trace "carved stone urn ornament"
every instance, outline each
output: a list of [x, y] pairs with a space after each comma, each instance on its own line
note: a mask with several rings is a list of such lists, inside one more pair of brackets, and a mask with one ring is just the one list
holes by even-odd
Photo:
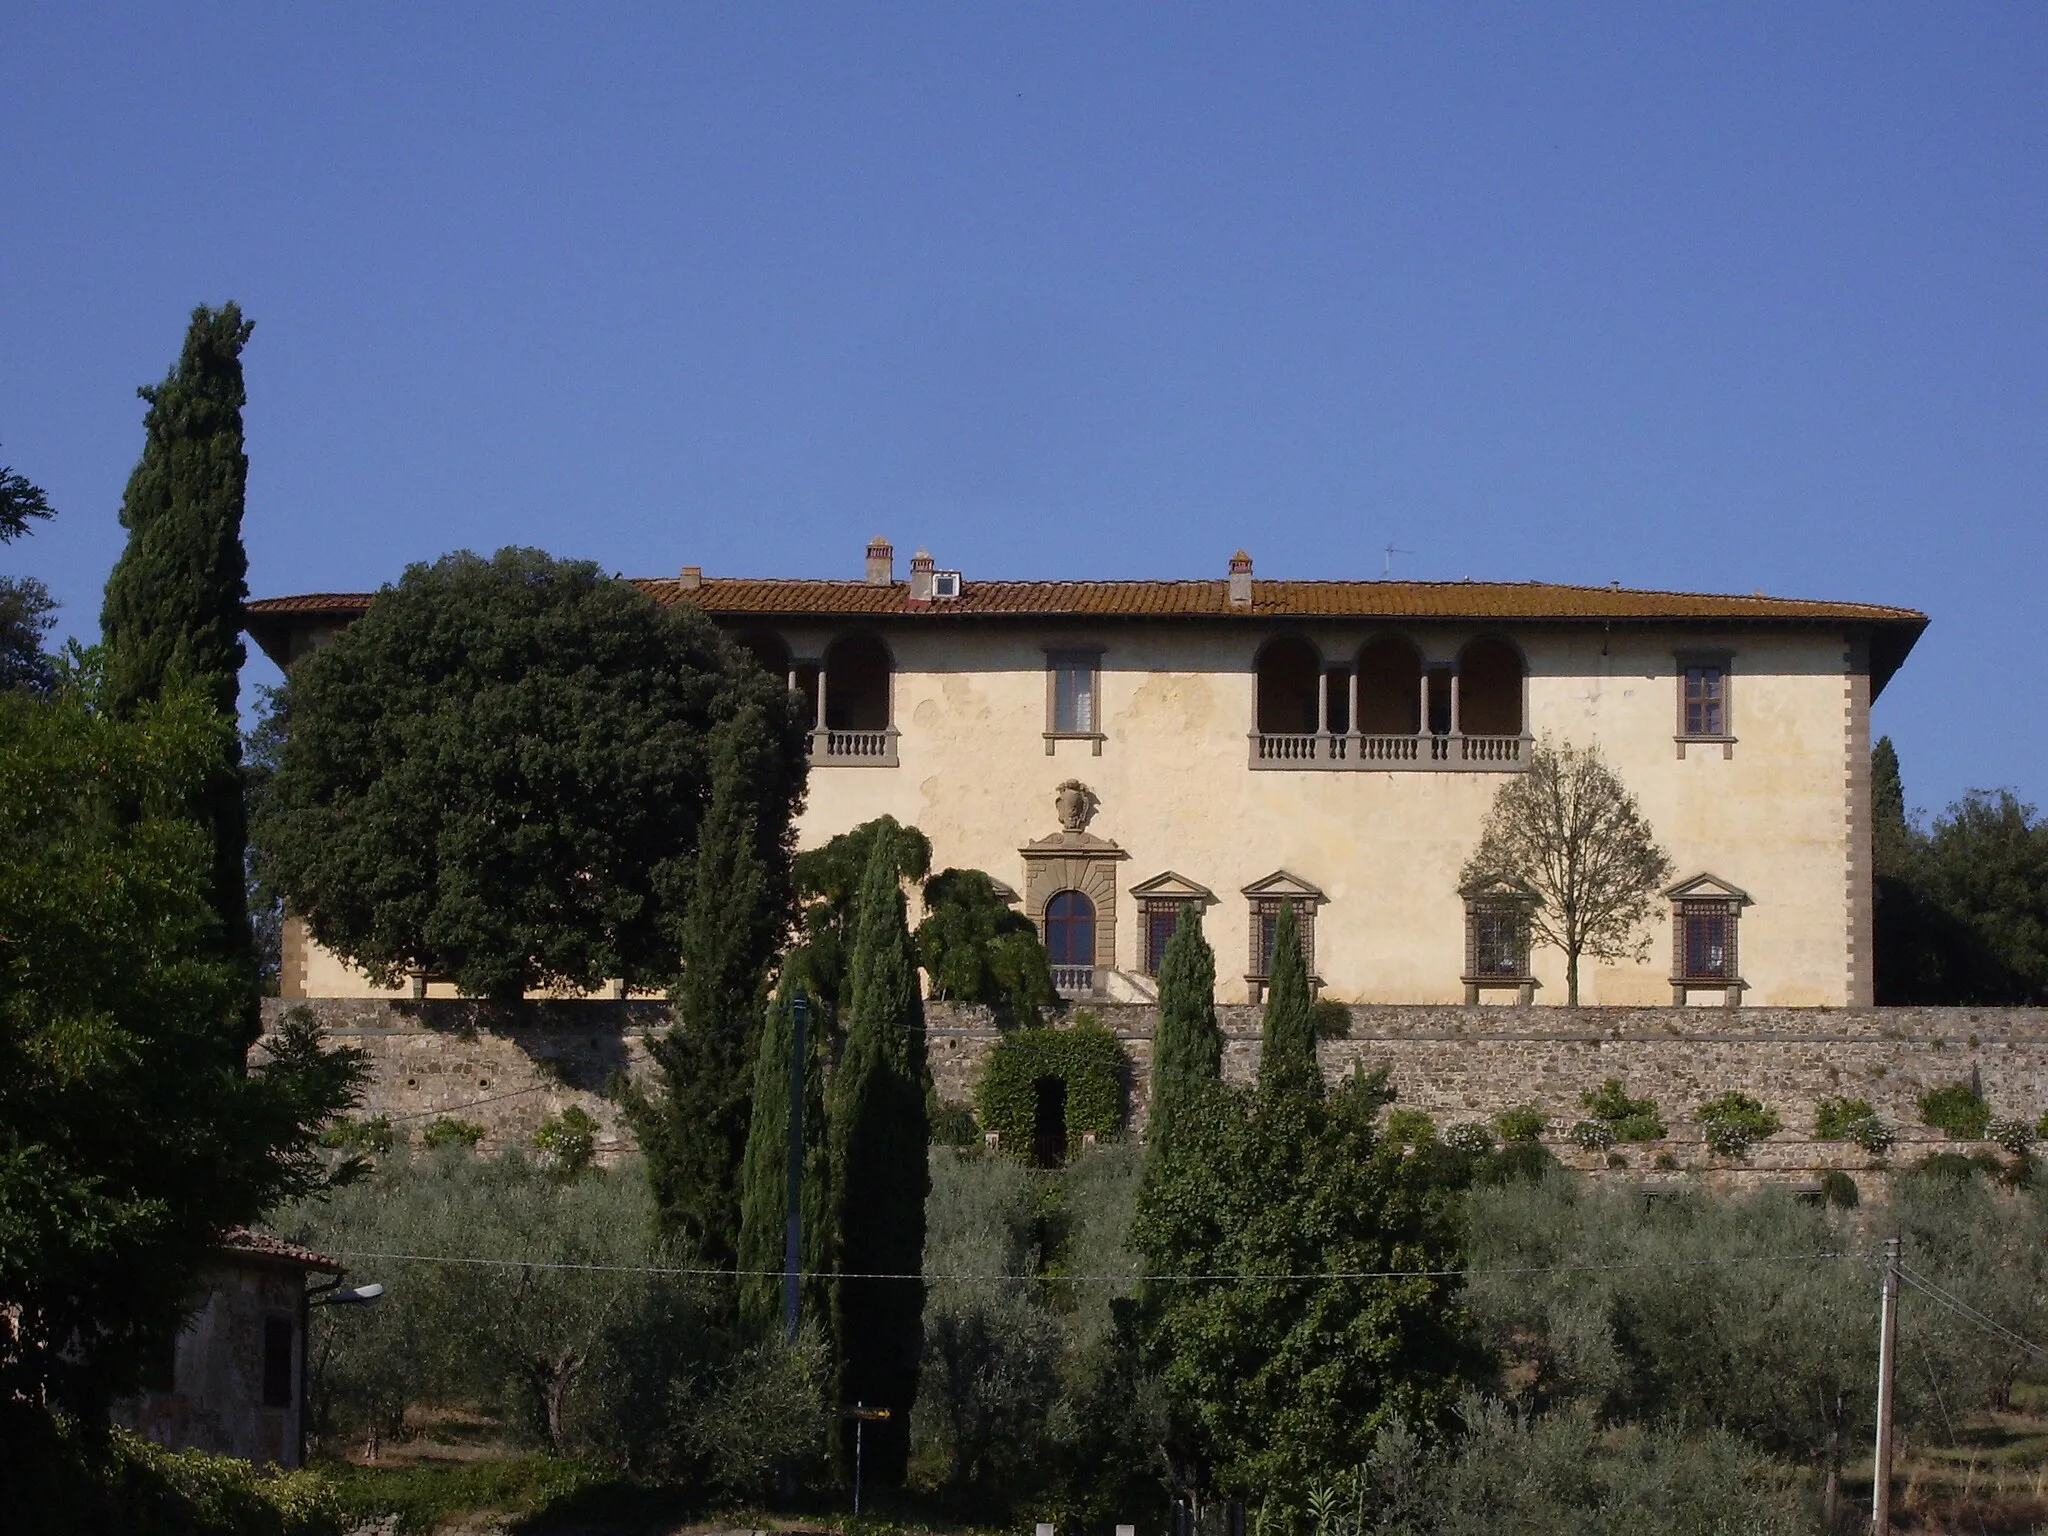
[[1055, 797], [1056, 814], [1064, 831], [1076, 833], [1085, 831], [1099, 805], [1099, 798], [1082, 781], [1069, 779], [1058, 786]]

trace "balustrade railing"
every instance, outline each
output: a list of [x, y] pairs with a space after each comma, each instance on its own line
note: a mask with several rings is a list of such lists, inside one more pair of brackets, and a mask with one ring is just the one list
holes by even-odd
[[1447, 771], [1509, 772], [1525, 770], [1532, 737], [1525, 735], [1415, 734], [1255, 733], [1251, 735], [1250, 767], [1265, 770], [1338, 769], [1368, 771]]
[[815, 729], [808, 736], [808, 752], [813, 763], [871, 766], [897, 766], [897, 731], [893, 726], [877, 730]]
[[1054, 990], [1062, 997], [1083, 997], [1092, 996], [1095, 989], [1095, 968], [1091, 965], [1053, 965], [1052, 972]]

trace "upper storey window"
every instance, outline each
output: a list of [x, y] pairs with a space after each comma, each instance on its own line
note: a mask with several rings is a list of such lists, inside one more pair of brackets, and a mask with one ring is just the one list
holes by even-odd
[[873, 635], [852, 634], [834, 640], [813, 675], [807, 668], [796, 668], [798, 686], [813, 699], [817, 712], [810, 753], [813, 764], [845, 764], [894, 767], [897, 762], [896, 744], [898, 733], [892, 723], [893, 663], [887, 648]]
[[1095, 755], [1100, 755], [1104, 735], [1101, 728], [1099, 689], [1101, 651], [1064, 649], [1048, 652], [1048, 720], [1044, 735], [1047, 754], [1051, 756], [1059, 739], [1090, 739]]
[[1732, 756], [1733, 737], [1730, 709], [1730, 656], [1726, 653], [1694, 653], [1681, 653], [1677, 659], [1678, 695], [1678, 755], [1683, 758], [1688, 742], [1717, 743], [1723, 746], [1723, 756]]

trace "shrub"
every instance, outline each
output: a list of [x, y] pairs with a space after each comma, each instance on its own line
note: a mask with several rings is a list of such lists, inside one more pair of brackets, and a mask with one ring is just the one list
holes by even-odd
[[384, 1154], [391, 1150], [395, 1138], [389, 1116], [380, 1115], [360, 1120], [345, 1116], [338, 1117], [323, 1130], [320, 1140], [323, 1147], [355, 1154]]
[[1602, 1120], [1583, 1120], [1574, 1124], [1568, 1134], [1571, 1141], [1583, 1150], [1590, 1151], [1604, 1150], [1612, 1146], [1616, 1139], [1614, 1129]]
[[1387, 1141], [1395, 1144], [1420, 1148], [1436, 1144], [1437, 1136], [1433, 1120], [1425, 1112], [1409, 1109], [1393, 1109], [1387, 1115], [1383, 1134]]
[[1605, 1124], [1613, 1141], [1638, 1142], [1662, 1139], [1668, 1133], [1654, 1100], [1629, 1098], [1618, 1078], [1607, 1078], [1599, 1089], [1582, 1094], [1582, 1104], [1593, 1120]]
[[534, 1148], [546, 1156], [556, 1171], [571, 1176], [589, 1168], [594, 1156], [599, 1123], [579, 1106], [570, 1105], [558, 1115], [545, 1119], [535, 1132], [533, 1140]]
[[1918, 1106], [1923, 1123], [1959, 1140], [1982, 1140], [1991, 1117], [1990, 1108], [1979, 1092], [1968, 1083], [1954, 1083], [1930, 1090], [1919, 1097]]
[[1310, 1013], [1313, 1032], [1318, 1040], [1348, 1037], [1351, 1026], [1351, 1013], [1348, 1006], [1334, 999], [1319, 999], [1311, 1005]]
[[1986, 1138], [1996, 1143], [2015, 1156], [2024, 1155], [2037, 1139], [2037, 1132], [2033, 1125], [2023, 1120], [2013, 1119], [1992, 1120], [1985, 1129]]
[[1477, 1123], [1463, 1123], [1452, 1127], [1446, 1132], [1443, 1139], [1446, 1145], [1457, 1151], [1476, 1156], [1492, 1153], [1495, 1145], [1494, 1133], [1484, 1125]]
[[1078, 1151], [1086, 1134], [1108, 1135], [1121, 1129], [1124, 1121], [1124, 1087], [1127, 1059], [1115, 1036], [1084, 1009], [1070, 1028], [1042, 1027], [1013, 1030], [1002, 1034], [975, 1088], [980, 1125], [999, 1133], [1003, 1150], [1028, 1158], [1033, 1150], [1038, 1102], [1036, 1084], [1047, 1077], [1056, 1078], [1065, 1084], [1065, 1133], [1070, 1154]]
[[487, 1133], [481, 1125], [457, 1117], [441, 1116], [428, 1126], [422, 1136], [422, 1145], [429, 1150], [454, 1145], [475, 1149], [482, 1141]]
[[1509, 1143], [1531, 1143], [1539, 1141], [1548, 1128], [1549, 1122], [1541, 1109], [1533, 1104], [1510, 1107], [1494, 1116], [1492, 1124], [1502, 1141]]
[[1824, 1205], [1841, 1209], [1855, 1209], [1860, 1203], [1860, 1192], [1854, 1178], [1842, 1170], [1830, 1169], [1823, 1173], [1820, 1180], [1820, 1191]]
[[1754, 1142], [1767, 1138], [1783, 1127], [1780, 1118], [1751, 1096], [1732, 1091], [1701, 1104], [1695, 1114], [1708, 1144], [1715, 1152], [1725, 1156], [1745, 1157]]
[[983, 1135], [981, 1127], [972, 1107], [935, 1098], [928, 1108], [931, 1139], [934, 1145], [962, 1148], [974, 1147], [982, 1143]]
[[1896, 1131], [1878, 1118], [1867, 1099], [1831, 1097], [1819, 1100], [1815, 1131], [1817, 1139], [1850, 1141], [1875, 1157], [1883, 1157], [1897, 1141]]

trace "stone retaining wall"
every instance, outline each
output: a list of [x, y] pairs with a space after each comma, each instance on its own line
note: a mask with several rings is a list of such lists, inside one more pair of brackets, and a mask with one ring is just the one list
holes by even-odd
[[[1910, 1161], [1937, 1147], [1972, 1151], [1918, 1124], [1918, 1094], [1943, 1083], [1976, 1081], [1998, 1116], [2035, 1120], [2048, 1110], [2048, 1009], [1531, 1008], [1364, 1005], [1352, 1007], [1350, 1033], [1319, 1048], [1326, 1075], [1387, 1066], [1403, 1106], [1423, 1110], [1443, 1125], [1486, 1118], [1511, 1104], [1536, 1103], [1552, 1117], [1558, 1155], [1587, 1171], [1610, 1171], [1608, 1155], [1583, 1153], [1560, 1138], [1581, 1113], [1578, 1096], [1611, 1075], [1659, 1104], [1673, 1134], [1667, 1142], [1615, 1148], [1622, 1174], [1651, 1180], [1705, 1172], [1717, 1183], [1810, 1179], [1826, 1168], [1868, 1169], [1873, 1161], [1851, 1144], [1811, 1140], [1816, 1101], [1825, 1096], [1864, 1097], [1904, 1134], [1892, 1162]], [[487, 1148], [527, 1141], [542, 1120], [574, 1102], [600, 1120], [600, 1157], [613, 1160], [632, 1146], [605, 1085], [616, 1075], [645, 1071], [647, 1037], [668, 1025], [664, 1002], [596, 1001], [495, 1005], [465, 1001], [267, 1000], [267, 1023], [292, 1007], [310, 1008], [333, 1037], [368, 1051], [373, 1072], [362, 1115], [385, 1115], [412, 1137], [442, 1114], [484, 1125]], [[929, 1054], [937, 1090], [948, 1101], [971, 1102], [975, 1078], [999, 1034], [985, 1009], [928, 1004]], [[1732, 1089], [1752, 1094], [1778, 1113], [1787, 1127], [1740, 1163], [1713, 1156], [1687, 1118], [1696, 1104]], [[1132, 1061], [1132, 1129], [1142, 1135], [1155, 1008], [1108, 1004], [1092, 1012], [1119, 1037]], [[1247, 1081], [1257, 1068], [1259, 1010], [1223, 1007], [1226, 1076]]]

